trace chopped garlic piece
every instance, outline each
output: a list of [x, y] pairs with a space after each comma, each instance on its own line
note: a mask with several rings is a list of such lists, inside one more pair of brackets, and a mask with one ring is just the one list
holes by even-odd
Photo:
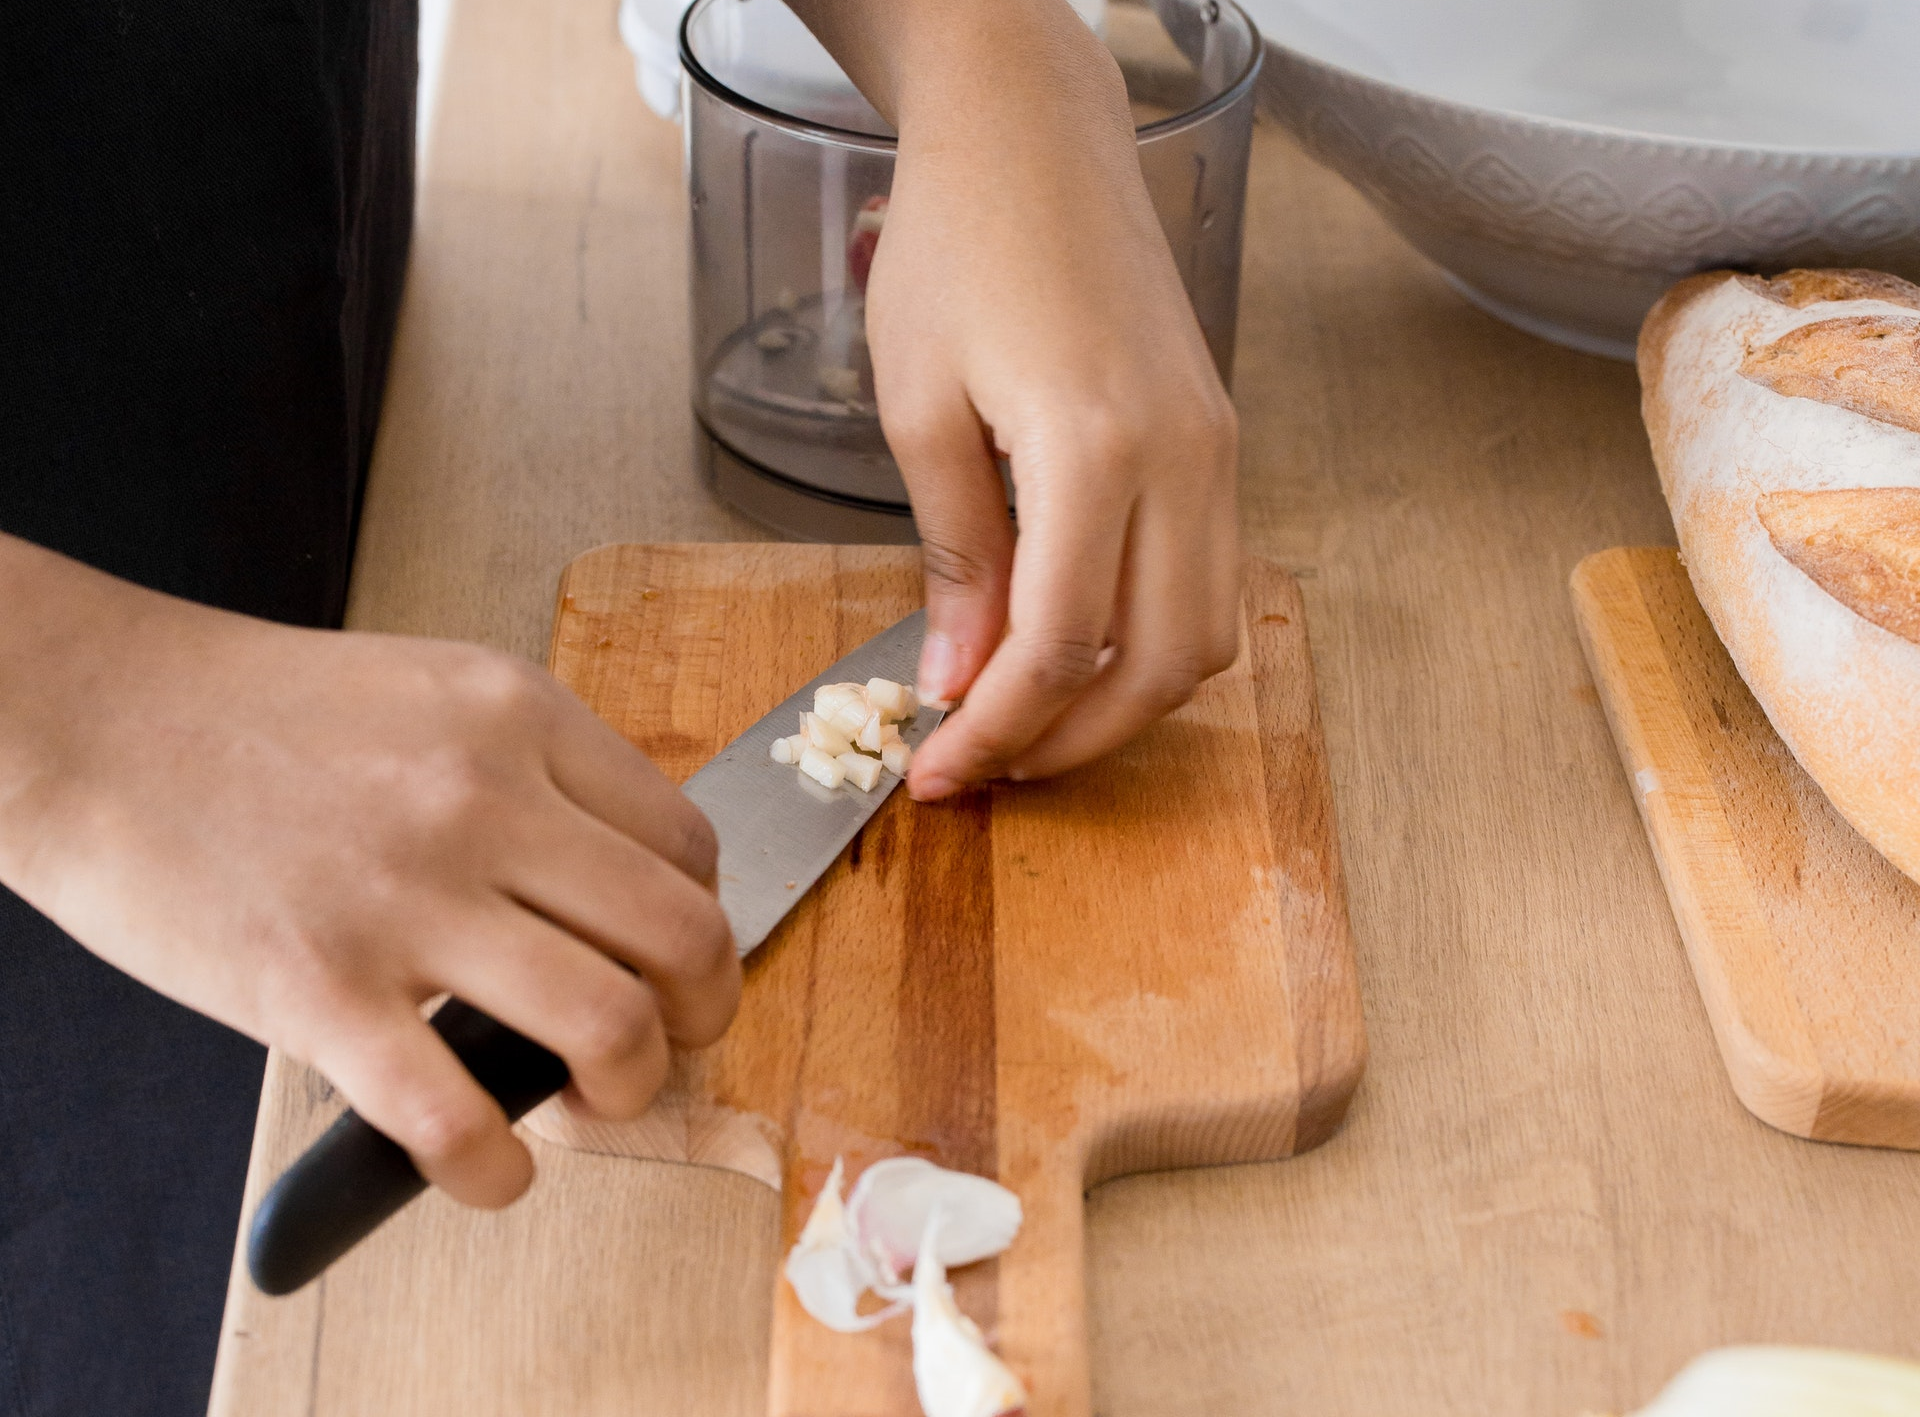
[[871, 792], [879, 780], [882, 764], [878, 759], [854, 752], [849, 752], [837, 756], [835, 761], [841, 765], [847, 782], [862, 792]]
[[1683, 1369], [1638, 1417], [1814, 1417], [1920, 1417], [1920, 1366], [1911, 1362], [1833, 1350], [1779, 1346], [1749, 1346], [1718, 1349], [1700, 1356]]
[[855, 746], [864, 751], [875, 754], [879, 754], [884, 742], [884, 729], [892, 726], [883, 722], [881, 711], [875, 708], [869, 715], [854, 740]]
[[842, 1197], [843, 1166], [838, 1158], [796, 1244], [785, 1261], [784, 1272], [803, 1308], [818, 1321], [842, 1333], [866, 1330], [904, 1310], [905, 1305], [898, 1302], [873, 1314], [859, 1315], [857, 1302], [876, 1280], [870, 1263], [850, 1237]]
[[834, 728], [848, 737], [850, 741], [860, 732], [870, 716], [870, 712], [864, 701], [850, 700], [826, 717], [827, 722]]
[[810, 744], [804, 751], [798, 764], [800, 772], [829, 789], [838, 788], [845, 779], [846, 771], [837, 757], [829, 755], [818, 747]]
[[941, 1258], [944, 1212], [936, 1211], [927, 1221], [913, 1270], [912, 1364], [917, 1394], [926, 1417], [1005, 1417], [1025, 1410], [1028, 1395], [1019, 1380], [987, 1346], [976, 1324], [958, 1309]]
[[851, 750], [853, 745], [849, 736], [843, 733], [828, 720], [815, 713], [804, 715], [803, 735], [811, 746], [832, 757]]
[[902, 778], [906, 777], [912, 758], [912, 749], [902, 740], [897, 738], [884, 744], [881, 751], [881, 761], [886, 770]]
[[880, 1266], [882, 1277], [897, 1277], [913, 1263], [933, 1214], [938, 1211], [944, 1218], [938, 1256], [946, 1267], [959, 1267], [1000, 1253], [1011, 1244], [1022, 1224], [1022, 1204], [1012, 1191], [985, 1177], [943, 1168], [922, 1158], [896, 1157], [871, 1164], [862, 1174], [846, 1206], [850, 1226]]
[[771, 744], [770, 753], [772, 761], [783, 764], [796, 764], [807, 746], [805, 738], [800, 734], [777, 739]]
[[850, 682], [824, 686], [815, 692], [814, 712], [825, 718], [830, 718], [839, 709], [851, 700], [864, 702], [865, 692], [862, 686]]
[[916, 710], [914, 695], [908, 687], [897, 682], [874, 677], [864, 686], [868, 703], [892, 720], [905, 720], [913, 717]]

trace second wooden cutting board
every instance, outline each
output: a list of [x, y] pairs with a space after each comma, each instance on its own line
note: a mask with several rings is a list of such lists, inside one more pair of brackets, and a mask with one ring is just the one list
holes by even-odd
[[[549, 1112], [537, 1130], [577, 1147], [732, 1167], [782, 1187], [785, 1240], [790, 1244], [837, 1155], [852, 1175], [884, 1155], [913, 1154], [1001, 1180], [1021, 1196], [1028, 1219], [1003, 1258], [955, 1274], [958, 1297], [1032, 1389], [1034, 1417], [1086, 1417], [1089, 1407], [1081, 1203], [1089, 1185], [1140, 1170], [1285, 1157], [1322, 1142], [1338, 1127], [1366, 1051], [1300, 595], [1283, 571], [1256, 563], [1246, 596], [1246, 653], [1187, 706], [1103, 763], [1058, 782], [978, 791], [933, 807], [896, 795], [750, 963], [742, 1013], [724, 1042], [685, 1063], [668, 1098], [640, 1125], [586, 1128]], [[597, 712], [682, 780], [798, 684], [920, 603], [918, 553], [893, 549], [756, 546], [609, 546], [575, 561], [563, 580], [551, 663]], [[915, 1413], [906, 1322], [843, 1336], [817, 1325], [778, 1281], [768, 1410], [777, 1417], [877, 1417]], [[768, 794], [794, 790], [791, 770], [767, 765]]]
[[1670, 548], [1618, 548], [1589, 556], [1574, 570], [1571, 586], [1584, 646], [1665, 883], [1734, 1091], [1754, 1114], [1788, 1133], [1820, 1140], [1920, 1150], [1920, 883], [1903, 876], [1846, 823], [1776, 734], [1701, 609], [1678, 553]]

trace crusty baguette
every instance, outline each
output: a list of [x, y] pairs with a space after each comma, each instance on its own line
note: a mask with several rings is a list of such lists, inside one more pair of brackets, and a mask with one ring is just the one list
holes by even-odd
[[1638, 342], [1643, 409], [1661, 479], [1695, 590], [1732, 658], [1781, 737], [1842, 814], [1901, 870], [1920, 880], [1920, 437], [1920, 289], [1879, 272], [1795, 272], [1769, 280], [1717, 271], [1681, 281], [1649, 314]]

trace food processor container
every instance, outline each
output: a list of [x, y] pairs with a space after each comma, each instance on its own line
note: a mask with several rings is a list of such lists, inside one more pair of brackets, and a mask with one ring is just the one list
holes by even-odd
[[[894, 133], [782, 0], [696, 0], [682, 20], [680, 40], [691, 231], [692, 398], [700, 472], [720, 499], [766, 526], [801, 539], [885, 543], [915, 540], [906, 490], [881, 430], [864, 330], [866, 275], [882, 233], [895, 158]], [[1246, 174], [1262, 45], [1252, 23], [1231, 0], [1076, 0], [1076, 8], [1108, 45], [1127, 81], [1146, 185], [1222, 379], [1230, 380], [1237, 309]]]

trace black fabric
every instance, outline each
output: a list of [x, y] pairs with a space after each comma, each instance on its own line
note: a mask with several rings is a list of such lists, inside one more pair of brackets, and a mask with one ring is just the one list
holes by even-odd
[[355, 0], [11, 0], [0, 45], [0, 448], [0, 527], [149, 586], [303, 625], [337, 623], [344, 601], [357, 496], [374, 426], [410, 218], [413, 4]]
[[[154, 588], [290, 623], [336, 625], [343, 609], [355, 522], [399, 298], [411, 208], [415, 28], [414, 0], [10, 0], [0, 26], [0, 527]], [[262, 1063], [258, 1046], [154, 994], [92, 957], [13, 896], [0, 889], [0, 1417], [200, 1417], [205, 1407]]]

